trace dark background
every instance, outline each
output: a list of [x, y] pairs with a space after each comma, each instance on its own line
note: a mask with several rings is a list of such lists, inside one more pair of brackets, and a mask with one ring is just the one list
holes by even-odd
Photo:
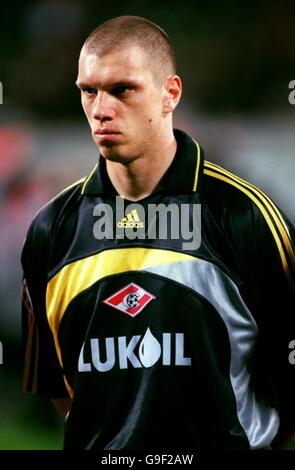
[[3, 102], [0, 106], [0, 336], [3, 347], [3, 363], [0, 368], [0, 449], [40, 449], [61, 448], [63, 427], [61, 417], [52, 404], [39, 397], [33, 397], [19, 392], [22, 365], [20, 341], [20, 298], [21, 282], [20, 253], [26, 230], [36, 210], [63, 188], [91, 170], [98, 156], [81, 109], [79, 94], [75, 86], [78, 55], [84, 40], [97, 25], [112, 17], [125, 14], [144, 16], [162, 26], [170, 36], [175, 47], [179, 66], [178, 71], [184, 82], [184, 96], [175, 117], [175, 125], [192, 134], [203, 145], [207, 159], [219, 163], [263, 188], [295, 221], [294, 151], [295, 145], [294, 127], [295, 107], [288, 102], [289, 82], [295, 79], [295, 5], [293, 1], [280, 0], [236, 1], [118, 1], [42, 0], [16, 3], [6, 2], [0, 6], [0, 77], [3, 87]]

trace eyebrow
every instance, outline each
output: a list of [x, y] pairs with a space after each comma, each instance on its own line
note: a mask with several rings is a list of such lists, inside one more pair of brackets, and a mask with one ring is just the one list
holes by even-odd
[[[111, 81], [108, 85], [107, 83], [107, 88], [112, 88], [116, 87], [130, 85], [128, 86], [133, 86], [135, 87], [140, 85], [140, 83], [138, 80], [134, 79], [126, 79], [124, 80], [120, 80], [112, 82]], [[89, 83], [81, 81], [81, 83], [78, 79], [75, 81], [75, 85], [80, 89], [85, 88], [95, 88], [94, 86]]]
[[90, 85], [85, 82], [79, 82], [77, 79], [75, 82], [75, 85], [79, 88], [90, 87], [88, 86]]

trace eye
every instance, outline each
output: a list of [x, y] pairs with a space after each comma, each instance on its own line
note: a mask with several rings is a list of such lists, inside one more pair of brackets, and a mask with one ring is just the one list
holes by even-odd
[[112, 93], [113, 95], [119, 97], [123, 97], [130, 93], [133, 89], [133, 87], [129, 85], [125, 85], [123, 84], [121, 85], [117, 85], [112, 88]]
[[89, 87], [84, 87], [86, 88], [81, 88], [82, 93], [88, 96], [92, 95], [96, 95], [96, 89]]

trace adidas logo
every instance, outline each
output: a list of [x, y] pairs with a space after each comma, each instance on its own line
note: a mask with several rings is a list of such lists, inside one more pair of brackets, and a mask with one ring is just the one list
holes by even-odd
[[141, 222], [136, 209], [134, 209], [124, 217], [117, 223], [117, 227], [120, 228], [143, 228], [144, 226], [143, 222]]

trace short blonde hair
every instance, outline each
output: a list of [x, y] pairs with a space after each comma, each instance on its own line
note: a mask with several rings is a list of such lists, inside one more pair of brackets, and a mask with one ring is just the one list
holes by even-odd
[[154, 78], [158, 82], [163, 82], [167, 76], [172, 75], [176, 73], [176, 62], [174, 50], [170, 40], [168, 36], [164, 30], [150, 21], [144, 18], [136, 16], [119, 16], [105, 22], [96, 28], [87, 38], [83, 46], [84, 51], [102, 56], [112, 52], [112, 51], [133, 46], [138, 46], [147, 54], [147, 62], [151, 67]]

